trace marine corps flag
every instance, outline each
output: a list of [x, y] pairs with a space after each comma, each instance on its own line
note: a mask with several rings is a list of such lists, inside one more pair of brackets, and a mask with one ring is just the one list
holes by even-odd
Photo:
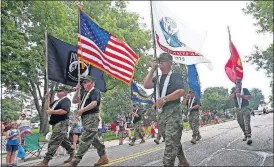
[[243, 68], [242, 64], [241, 59], [236, 48], [232, 42], [231, 39], [229, 28], [228, 27], [229, 37], [229, 44], [231, 55], [230, 59], [228, 61], [225, 66], [225, 71], [229, 79], [234, 83], [235, 83], [236, 79], [238, 79], [242, 80], [243, 78]]

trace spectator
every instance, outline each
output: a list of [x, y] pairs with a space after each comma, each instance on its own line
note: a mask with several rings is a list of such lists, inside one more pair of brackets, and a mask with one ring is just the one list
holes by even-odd
[[[74, 120], [76, 116], [74, 113], [74, 112], [70, 112], [70, 116], [69, 117], [71, 130], [69, 132], [69, 139], [72, 144], [73, 144], [73, 148], [74, 148], [76, 152], [77, 148], [77, 144], [80, 142], [78, 140], [82, 133], [83, 129], [82, 124], [81, 126], [81, 122], [80, 119], [76, 125], [75, 126]], [[74, 111], [76, 112], [77, 110]]]
[[119, 112], [115, 118], [116, 125], [116, 129], [115, 134], [116, 132], [116, 138], [118, 136], [119, 126], [119, 120], [121, 117], [121, 112]]
[[7, 153], [6, 160], [7, 167], [11, 167], [16, 165], [14, 163], [16, 151], [18, 150], [18, 146], [20, 142], [19, 134], [19, 130], [17, 128], [17, 124], [16, 122], [12, 122], [11, 125], [11, 129], [7, 131], [6, 136], [7, 141], [6, 148]]
[[20, 140], [23, 144], [24, 140], [23, 138], [24, 136], [24, 135], [28, 134], [32, 134], [31, 125], [31, 124], [30, 120], [27, 120], [26, 118], [26, 114], [22, 113], [20, 118], [21, 119], [17, 120], [18, 129], [20, 133], [19, 134]]
[[144, 129], [145, 135], [148, 135], [148, 128], [150, 125], [150, 124], [147, 113], [144, 113], [144, 121], [143, 119]]
[[150, 132], [152, 136], [153, 139], [155, 136], [156, 131], [155, 133], [156, 124], [153, 120], [151, 123], [151, 132]]

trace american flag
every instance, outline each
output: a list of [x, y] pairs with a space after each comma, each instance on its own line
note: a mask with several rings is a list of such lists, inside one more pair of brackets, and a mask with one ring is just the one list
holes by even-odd
[[115, 78], [124, 82], [129, 85], [131, 81], [134, 74], [134, 68], [137, 63], [139, 58], [129, 46], [124, 42], [120, 40], [105, 30], [100, 27], [86, 14], [81, 10], [79, 10], [80, 13], [78, 41], [78, 59], [90, 64], [95, 67], [100, 69]]

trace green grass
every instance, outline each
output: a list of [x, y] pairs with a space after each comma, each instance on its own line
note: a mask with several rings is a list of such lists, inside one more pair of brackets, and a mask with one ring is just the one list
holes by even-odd
[[105, 133], [104, 132], [103, 137], [104, 141], [109, 141], [118, 139], [118, 137], [116, 137], [115, 132], [111, 131], [109, 131]]

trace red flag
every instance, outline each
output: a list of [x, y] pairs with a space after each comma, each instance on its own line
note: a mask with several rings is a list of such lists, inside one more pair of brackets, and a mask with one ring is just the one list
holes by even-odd
[[[240, 56], [239, 55], [236, 48], [230, 39], [230, 46], [231, 56], [227, 63], [226, 63], [225, 67], [225, 71], [229, 79], [234, 83], [235, 83], [235, 80], [238, 79], [242, 80], [243, 78], [243, 68]], [[230, 34], [229, 35], [230, 37]]]

